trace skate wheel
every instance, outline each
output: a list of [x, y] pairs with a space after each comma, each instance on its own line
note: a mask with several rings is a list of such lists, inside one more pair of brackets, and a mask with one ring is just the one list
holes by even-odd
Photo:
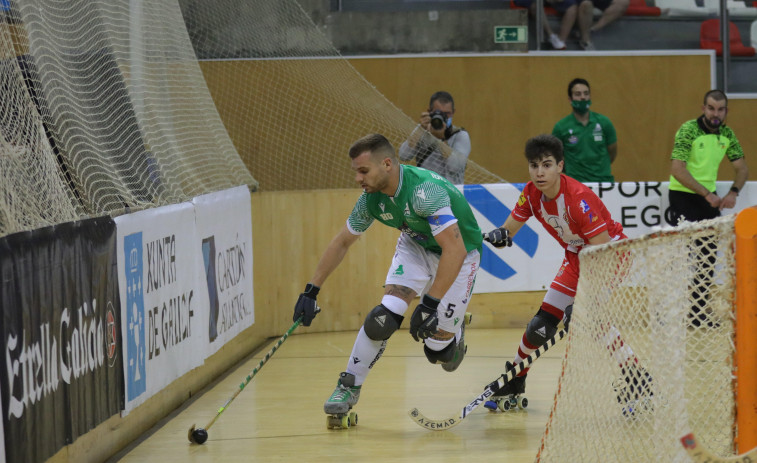
[[486, 401], [484, 405], [485, 408], [492, 412], [496, 412], [498, 405], [496, 401]]
[[524, 409], [527, 408], [528, 404], [528, 399], [525, 397], [520, 397], [518, 398], [518, 402], [517, 404], [520, 409]]
[[508, 411], [510, 410], [512, 405], [509, 399], [501, 399], [499, 406], [500, 410], [504, 411]]
[[341, 420], [337, 417], [333, 415], [327, 415], [327, 429], [336, 429], [341, 427]]
[[350, 426], [350, 422], [349, 415], [345, 415], [340, 418], [341, 424], [341, 428], [346, 429], [348, 429]]
[[470, 325], [472, 320], [472, 313], [468, 312], [466, 312], [464, 320], [466, 325]]
[[358, 416], [356, 412], [350, 412], [349, 417], [349, 424], [352, 426], [356, 426], [358, 422]]

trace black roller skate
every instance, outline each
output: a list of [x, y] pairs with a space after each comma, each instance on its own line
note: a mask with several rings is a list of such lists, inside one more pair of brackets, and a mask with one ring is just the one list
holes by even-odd
[[[494, 412], [498, 409], [504, 412], [516, 408], [525, 409], [528, 405], [528, 399], [521, 395], [525, 393], [525, 383], [527, 375], [515, 377], [492, 395], [490, 399], [484, 403], [484, 407]], [[513, 364], [509, 360], [506, 364], [506, 373], [514, 368]]]
[[635, 363], [631, 363], [621, 367], [621, 376], [612, 384], [617, 394], [617, 401], [621, 405], [623, 416], [632, 417], [642, 412], [650, 411], [654, 408], [652, 400], [654, 395], [653, 386], [653, 379], [651, 375], [645, 368], [640, 366]]
[[471, 313], [466, 313], [461, 327], [459, 339], [455, 340], [454, 355], [450, 361], [442, 363], [442, 368], [449, 373], [455, 371], [462, 362], [467, 350], [467, 346], [464, 341], [465, 326], [471, 323], [472, 317]]

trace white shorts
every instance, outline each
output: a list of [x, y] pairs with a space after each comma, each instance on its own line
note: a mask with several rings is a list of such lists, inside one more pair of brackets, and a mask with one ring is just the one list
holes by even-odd
[[[422, 247], [411, 238], [401, 234], [396, 247], [396, 251], [387, 275], [385, 284], [403, 286], [411, 289], [421, 296], [429, 289], [437, 272], [440, 256]], [[476, 250], [472, 250], [467, 255], [459, 273], [453, 284], [441, 300], [438, 309], [439, 324], [438, 328], [448, 332], [455, 333], [463, 320], [471, 297], [476, 275], [480, 265], [480, 253]]]

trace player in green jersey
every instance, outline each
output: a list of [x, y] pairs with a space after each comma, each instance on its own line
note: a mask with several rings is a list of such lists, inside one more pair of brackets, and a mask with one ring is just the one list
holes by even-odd
[[324, 411], [331, 415], [344, 415], [357, 403], [361, 387], [372, 367], [381, 356], [389, 338], [401, 325], [406, 311], [415, 296], [421, 295], [421, 300], [410, 317], [410, 333], [416, 341], [423, 341], [425, 355], [431, 363], [439, 363], [447, 371], [455, 371], [465, 355], [464, 333], [465, 315], [480, 262], [482, 234], [469, 205], [461, 192], [442, 176], [429, 170], [401, 164], [391, 143], [381, 134], [370, 134], [356, 141], [349, 152], [356, 182], [364, 189], [346, 223], [333, 239], [320, 259], [314, 274], [295, 305], [294, 320], [303, 317], [303, 325], [309, 326], [318, 311], [316, 300], [320, 287], [341, 262], [349, 248], [376, 220], [401, 232], [393, 259], [386, 278], [384, 295], [380, 303], [369, 312], [358, 334], [345, 371], [341, 373], [336, 389], [324, 405]]

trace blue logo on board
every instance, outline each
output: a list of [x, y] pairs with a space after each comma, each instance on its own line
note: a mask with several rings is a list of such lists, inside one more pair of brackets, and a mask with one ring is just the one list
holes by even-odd
[[143, 272], [142, 233], [138, 232], [124, 237], [124, 244], [126, 291], [126, 296], [127, 356], [127, 401], [130, 401], [146, 391], [145, 320], [142, 278]]
[[[477, 210], [490, 222], [499, 226], [504, 223], [512, 211], [482, 185], [464, 185], [464, 195], [469, 204]], [[481, 269], [500, 279], [505, 280], [515, 275], [517, 271], [498, 255], [488, 246], [484, 245], [482, 249], [481, 264]], [[539, 235], [527, 225], [523, 225], [513, 239], [513, 244], [519, 247], [530, 257], [534, 257], [539, 243]], [[522, 191], [525, 184], [512, 184]]]

